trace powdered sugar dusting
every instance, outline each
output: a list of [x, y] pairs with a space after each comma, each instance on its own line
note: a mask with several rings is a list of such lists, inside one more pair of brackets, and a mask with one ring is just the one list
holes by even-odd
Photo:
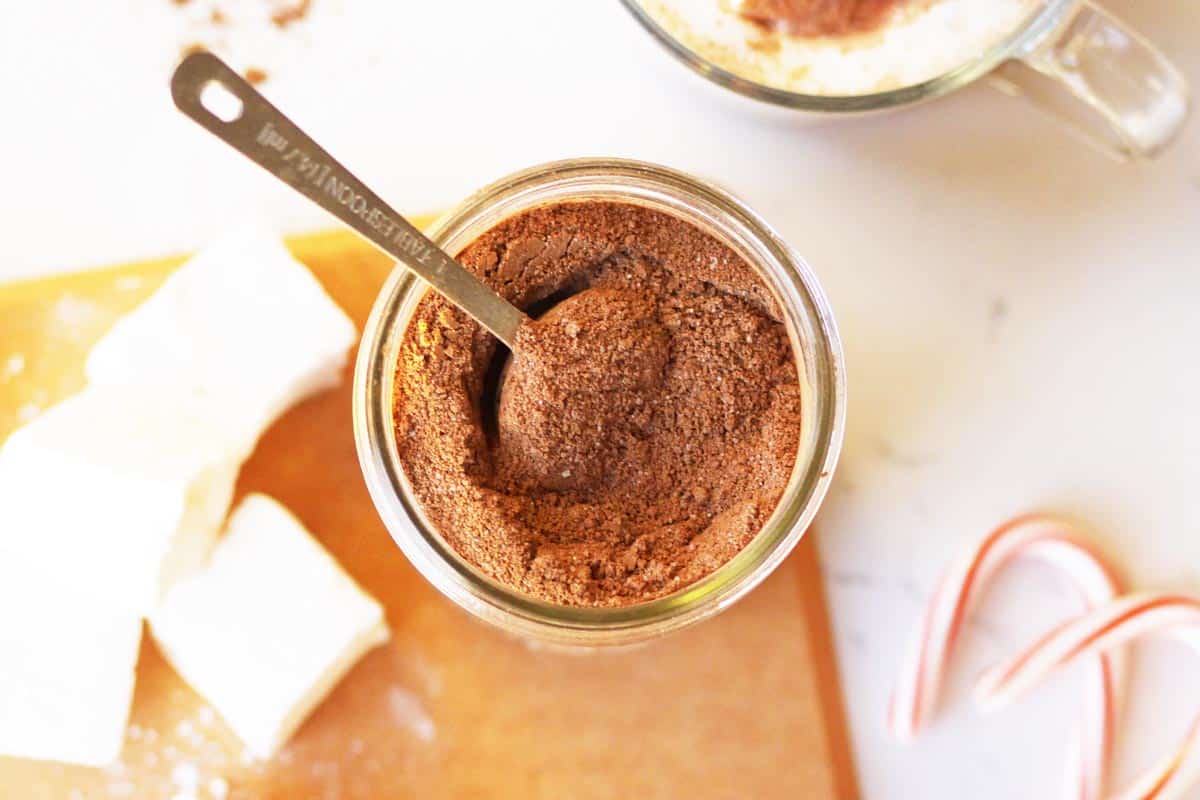
[[87, 800], [156, 797], [172, 800], [226, 800], [230, 793], [230, 785], [226, 776], [232, 770], [241, 772], [223, 746], [219, 738], [206, 735], [206, 731], [216, 719], [212, 709], [206, 705], [198, 707], [190, 716], [179, 716], [160, 722], [158, 728], [133, 721], [126, 727], [124, 757], [104, 769], [109, 782], [101, 794], [86, 793]]
[[52, 404], [48, 392], [42, 389], [35, 389], [27, 399], [26, 402], [17, 409], [17, 417], [19, 422], [23, 424], [30, 422], [42, 413], [47, 408]]
[[135, 788], [131, 781], [125, 780], [110, 782], [107, 788], [109, 795], [120, 798], [133, 796]]
[[392, 687], [388, 693], [388, 702], [392, 717], [397, 725], [411, 731], [420, 741], [430, 742], [436, 737], [436, 726], [417, 696], [399, 687]]
[[5, 360], [3, 368], [0, 372], [0, 380], [8, 379], [18, 376], [24, 371], [26, 364], [25, 358], [23, 354], [18, 353], [10, 356]]
[[199, 769], [195, 763], [185, 762], [177, 765], [172, 769], [170, 776], [172, 782], [179, 791], [194, 796], [199, 786]]
[[93, 326], [103, 315], [101, 309], [93, 302], [71, 295], [65, 295], [54, 305], [53, 314], [56, 323], [70, 329]]

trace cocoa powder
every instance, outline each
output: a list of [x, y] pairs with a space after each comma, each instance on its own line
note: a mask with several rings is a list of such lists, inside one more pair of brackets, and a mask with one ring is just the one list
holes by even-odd
[[622, 606], [661, 597], [693, 583], [727, 562], [755, 536], [772, 512], [791, 474], [799, 443], [801, 406], [794, 355], [773, 296], [747, 263], [721, 242], [681, 219], [633, 205], [594, 202], [551, 205], [525, 212], [489, 230], [458, 254], [460, 261], [516, 305], [535, 311], [554, 301], [544, 315], [522, 329], [502, 381], [496, 341], [474, 321], [432, 292], [421, 301], [402, 340], [396, 382], [395, 430], [401, 465], [428, 520], [463, 558], [494, 579], [542, 600], [576, 606]]
[[738, 12], [745, 19], [772, 31], [777, 31], [796, 36], [837, 36], [868, 31], [881, 27], [896, 7], [912, 0], [744, 0]]

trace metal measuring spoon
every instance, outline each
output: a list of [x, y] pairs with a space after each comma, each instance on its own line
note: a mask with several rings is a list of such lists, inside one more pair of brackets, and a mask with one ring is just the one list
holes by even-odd
[[512, 349], [517, 330], [529, 318], [468, 271], [384, 202], [260, 94], [249, 83], [211, 52], [196, 52], [185, 57], [172, 75], [171, 90], [174, 103], [183, 113], [298, 192], [332, 214], [372, 244], [408, 267]]

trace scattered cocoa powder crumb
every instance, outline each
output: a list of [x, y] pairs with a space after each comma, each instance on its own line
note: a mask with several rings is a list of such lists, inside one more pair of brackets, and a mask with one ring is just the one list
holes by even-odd
[[663, 596], [697, 581], [728, 561], [757, 534], [779, 500], [795, 463], [800, 431], [800, 392], [793, 352], [773, 297], [749, 265], [716, 239], [675, 217], [627, 204], [595, 202], [544, 206], [510, 218], [482, 235], [460, 253], [460, 261], [518, 306], [534, 309], [558, 301], [521, 331], [496, 403], [497, 346], [491, 335], [433, 292], [422, 300], [402, 340], [396, 383], [395, 431], [402, 466], [429, 521], [462, 557], [493, 578], [541, 600], [576, 606], [623, 606]]
[[284, 5], [273, 13], [271, 17], [272, 22], [280, 28], [284, 28], [293, 23], [303, 19], [307, 16], [311, 8], [311, 0], [295, 0], [295, 2], [291, 2]]
[[204, 45], [197, 42], [193, 42], [183, 47], [181, 53], [182, 56], [187, 56], [199, 52], [205, 52], [208, 48]]
[[[311, 10], [312, 0], [256, 0], [263, 4], [269, 12], [269, 23], [280, 29], [284, 29], [308, 16]], [[230, 23], [230, 18], [222, 6], [214, 5], [207, 14], [207, 24], [211, 26], [207, 38], [214, 39], [219, 42], [221, 34], [218, 29], [226, 28]], [[187, 55], [194, 51], [213, 48], [212, 44], [194, 44], [183, 48], [182, 54]], [[173, 5], [181, 7], [189, 4], [191, 0], [169, 0]], [[252, 74], [260, 76], [259, 80], [265, 80], [268, 74], [262, 70], [254, 70]], [[250, 79], [248, 70], [247, 79]], [[225, 7], [230, 5], [226, 2]]]
[[250, 84], [257, 85], [267, 80], [269, 76], [267, 72], [259, 68], [253, 67], [245, 69], [244, 77]]

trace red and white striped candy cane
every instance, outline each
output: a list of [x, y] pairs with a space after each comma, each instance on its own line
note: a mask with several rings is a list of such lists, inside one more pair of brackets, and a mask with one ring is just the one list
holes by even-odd
[[[1060, 626], [1031, 647], [986, 672], [977, 686], [977, 698], [987, 708], [994, 708], [1011, 701], [1058, 668], [1079, 659], [1090, 659], [1113, 651], [1141, 636], [1163, 632], [1175, 633], [1200, 648], [1200, 599], [1180, 594], [1147, 593], [1126, 596], [1091, 611]], [[1156, 765], [1120, 797], [1124, 800], [1160, 800], [1179, 797], [1200, 778], [1200, 721], [1199, 717], [1174, 751]]]
[[[932, 715], [947, 665], [968, 613], [994, 575], [1016, 557], [1030, 557], [1050, 563], [1066, 572], [1088, 608], [1104, 605], [1120, 592], [1117, 579], [1102, 558], [1064, 521], [1044, 515], [1022, 515], [998, 527], [950, 568], [936, 589], [914, 639], [889, 708], [888, 727], [898, 739], [912, 739]], [[1117, 711], [1123, 666], [1122, 654], [1114, 652], [1096, 657], [1087, 673], [1088, 691], [1080, 733], [1068, 772], [1068, 797], [1079, 800], [1101, 800], [1106, 769], [1112, 749], [1112, 728]]]

